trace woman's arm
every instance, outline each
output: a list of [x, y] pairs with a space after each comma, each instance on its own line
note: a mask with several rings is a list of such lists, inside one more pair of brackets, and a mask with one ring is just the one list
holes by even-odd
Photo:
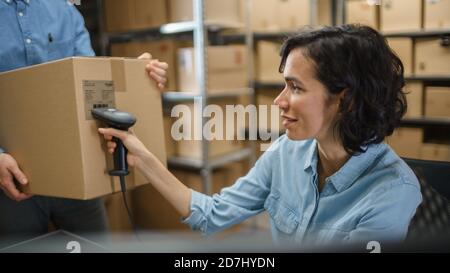
[[127, 160], [130, 166], [134, 166], [140, 171], [141, 171], [148, 180], [172, 205], [180, 214], [184, 219], [190, 215], [191, 190], [182, 183], [172, 174], [164, 166], [152, 153], [148, 151], [142, 142], [135, 136], [132, 133], [118, 130], [111, 128], [100, 128], [99, 132], [104, 135], [105, 139], [108, 140], [107, 146], [110, 153], [113, 153], [116, 146], [115, 142], [111, 141], [113, 136], [121, 139], [124, 144], [127, 148], [129, 152]]

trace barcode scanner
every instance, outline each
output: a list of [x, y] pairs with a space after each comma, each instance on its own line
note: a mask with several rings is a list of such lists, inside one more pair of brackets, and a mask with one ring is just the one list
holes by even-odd
[[[116, 129], [126, 131], [136, 123], [136, 118], [132, 114], [125, 112], [120, 111], [116, 109], [110, 108], [95, 108], [91, 110], [92, 116], [96, 119], [104, 123], [110, 127]], [[113, 137], [112, 139], [116, 144], [116, 148], [114, 152], [114, 169], [109, 171], [109, 175], [114, 176], [120, 176], [120, 181], [122, 193], [126, 191], [126, 190], [124, 177], [129, 174], [128, 168], [127, 157], [127, 149], [119, 138]]]

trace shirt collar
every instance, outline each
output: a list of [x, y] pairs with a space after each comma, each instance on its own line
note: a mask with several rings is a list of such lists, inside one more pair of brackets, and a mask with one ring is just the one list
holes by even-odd
[[366, 152], [358, 155], [352, 156], [341, 168], [341, 169], [328, 178], [328, 182], [333, 185], [337, 192], [341, 192], [347, 189], [371, 166], [379, 156], [379, 154], [385, 150], [387, 144], [381, 143], [379, 144], [373, 144], [368, 146]]
[[313, 139], [311, 144], [307, 151], [306, 150], [305, 159], [304, 169], [306, 172], [306, 170], [310, 169], [314, 172], [312, 173], [316, 173], [317, 167], [317, 159], [318, 161], [317, 152], [317, 141], [314, 139]]

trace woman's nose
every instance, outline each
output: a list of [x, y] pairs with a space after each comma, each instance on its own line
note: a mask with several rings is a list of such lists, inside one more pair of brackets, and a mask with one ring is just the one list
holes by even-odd
[[278, 106], [279, 108], [283, 110], [287, 109], [289, 105], [288, 100], [286, 94], [286, 88], [280, 92], [280, 93], [274, 100], [274, 104]]

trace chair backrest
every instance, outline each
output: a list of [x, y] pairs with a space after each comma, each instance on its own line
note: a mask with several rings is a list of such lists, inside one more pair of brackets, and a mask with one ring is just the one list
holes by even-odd
[[420, 239], [439, 236], [450, 233], [450, 162], [446, 162], [422, 160], [404, 158], [404, 160], [411, 168], [415, 173], [420, 183], [423, 200], [411, 222], [408, 233], [408, 239]]

